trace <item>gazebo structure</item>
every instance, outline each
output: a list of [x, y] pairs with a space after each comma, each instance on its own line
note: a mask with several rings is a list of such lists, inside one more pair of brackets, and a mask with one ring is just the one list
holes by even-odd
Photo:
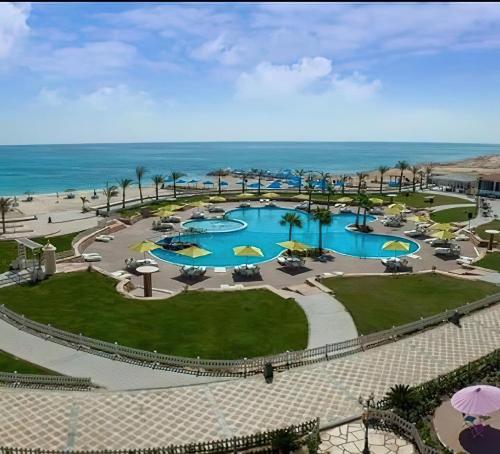
[[41, 255], [43, 247], [44, 246], [28, 238], [20, 238], [15, 240], [17, 244], [17, 257], [11, 264], [12, 268], [19, 271], [26, 270], [31, 273], [31, 280], [36, 281], [40, 279], [44, 277], [39, 275], [43, 272], [41, 265], [42, 256]]
[[430, 177], [430, 182], [433, 184], [444, 187], [453, 192], [457, 192], [469, 194], [475, 194], [477, 188], [478, 180], [478, 176], [474, 174], [469, 174], [449, 173], [447, 174], [432, 174]]

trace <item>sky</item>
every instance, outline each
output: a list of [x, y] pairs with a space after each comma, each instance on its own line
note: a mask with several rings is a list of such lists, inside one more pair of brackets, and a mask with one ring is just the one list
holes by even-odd
[[0, 3], [0, 144], [193, 141], [311, 140], [318, 141], [416, 141], [500, 143], [500, 3], [184, 3]]

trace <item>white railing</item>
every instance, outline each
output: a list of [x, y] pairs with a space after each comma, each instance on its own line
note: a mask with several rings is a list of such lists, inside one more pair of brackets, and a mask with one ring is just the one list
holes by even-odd
[[85, 391], [90, 390], [93, 386], [90, 378], [85, 378], [49, 375], [24, 374], [0, 372], [0, 387], [18, 387], [50, 389], [63, 390], [72, 390]]
[[349, 340], [310, 349], [280, 353], [280, 354], [247, 359], [225, 360], [180, 357], [132, 348], [72, 333], [28, 319], [2, 305], [0, 307], [0, 318], [6, 322], [18, 328], [48, 340], [76, 349], [122, 361], [137, 364], [142, 366], [199, 375], [228, 376], [244, 376], [257, 374], [262, 372], [266, 364], [270, 363], [275, 370], [283, 370], [308, 364], [330, 360], [372, 348], [388, 342], [396, 340], [401, 337], [449, 321], [454, 314], [465, 315], [471, 312], [500, 302], [500, 292], [482, 299], [445, 312], [397, 327]]

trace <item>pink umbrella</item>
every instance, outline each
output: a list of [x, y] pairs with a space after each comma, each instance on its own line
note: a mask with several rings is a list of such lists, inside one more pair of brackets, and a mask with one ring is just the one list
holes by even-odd
[[478, 416], [484, 416], [494, 412], [500, 409], [500, 389], [494, 386], [484, 385], [477, 385], [473, 386], [467, 387], [455, 393], [451, 399], [451, 405], [457, 410], [467, 415]]

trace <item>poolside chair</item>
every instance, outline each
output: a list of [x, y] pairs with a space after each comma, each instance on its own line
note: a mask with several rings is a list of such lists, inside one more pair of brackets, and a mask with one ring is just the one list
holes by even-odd
[[192, 219], [205, 219], [206, 217], [206, 215], [202, 212], [200, 211], [196, 211], [192, 213], [191, 218]]
[[98, 262], [102, 260], [102, 256], [100, 254], [96, 253], [84, 253], [83, 252], [82, 257], [85, 262]]
[[179, 223], [181, 222], [181, 218], [178, 216], [177, 216], [171, 215], [173, 216], [161, 217], [160, 220], [163, 223]]
[[459, 245], [452, 243], [447, 247], [436, 247], [434, 251], [434, 255], [444, 256], [448, 257], [452, 257], [459, 256], [460, 254], [461, 249]]
[[208, 209], [209, 213], [224, 213], [225, 211], [223, 207], [217, 206], [210, 206]]
[[251, 207], [251, 204], [248, 202], [244, 202], [240, 204], [239, 203], [239, 208], [247, 208]]

